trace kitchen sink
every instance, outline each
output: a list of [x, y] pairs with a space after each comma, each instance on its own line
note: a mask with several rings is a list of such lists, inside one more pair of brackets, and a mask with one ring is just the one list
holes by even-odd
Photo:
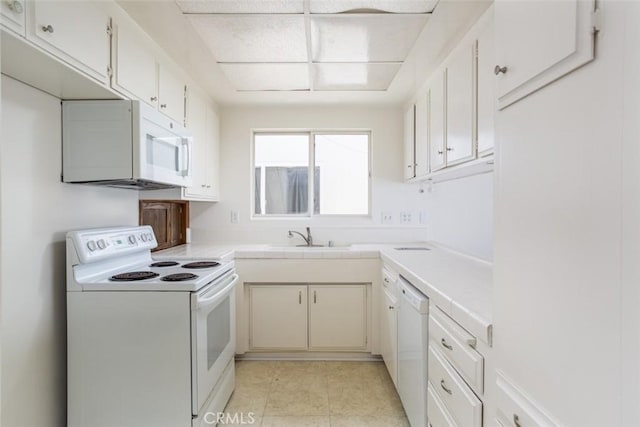
[[431, 250], [431, 248], [425, 247], [398, 247], [393, 249], [401, 251], [427, 251]]

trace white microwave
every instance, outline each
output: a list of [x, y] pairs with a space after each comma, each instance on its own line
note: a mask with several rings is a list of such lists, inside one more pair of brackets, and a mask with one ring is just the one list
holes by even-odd
[[84, 101], [62, 101], [63, 182], [100, 185], [123, 188], [142, 189], [155, 189], [190, 186], [192, 182], [192, 151], [193, 139], [190, 133], [180, 124], [140, 101], [116, 100]]

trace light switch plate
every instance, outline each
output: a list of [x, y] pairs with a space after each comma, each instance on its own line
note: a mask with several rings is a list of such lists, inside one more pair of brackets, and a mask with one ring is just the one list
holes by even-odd
[[384, 224], [392, 224], [393, 222], [393, 216], [392, 212], [385, 211], [387, 212], [381, 212], [381, 223]]
[[230, 217], [231, 223], [238, 223], [239, 221], [239, 215], [238, 211], [232, 210], [231, 213]]

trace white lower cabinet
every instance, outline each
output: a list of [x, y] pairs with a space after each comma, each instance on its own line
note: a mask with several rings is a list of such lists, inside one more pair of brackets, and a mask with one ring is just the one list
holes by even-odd
[[364, 350], [367, 344], [366, 327], [367, 323], [366, 296], [366, 285], [346, 285], [340, 284], [338, 285], [317, 285], [309, 286], [309, 350]]
[[281, 350], [286, 351], [299, 350], [322, 351], [364, 351], [367, 347], [368, 301], [367, 284], [320, 284], [316, 285], [298, 284], [250, 284], [249, 289], [249, 348], [256, 351]]
[[518, 387], [500, 371], [498, 371], [496, 383], [496, 401], [497, 411], [495, 420], [497, 425], [508, 427], [554, 427], [560, 425], [557, 421], [553, 420], [545, 411], [540, 408]]
[[398, 352], [398, 336], [397, 325], [398, 321], [397, 306], [397, 298], [387, 288], [383, 289], [382, 307], [380, 319], [380, 339], [381, 355], [393, 382], [397, 388]]
[[429, 427], [457, 427], [455, 422], [442, 401], [434, 390], [432, 384], [429, 382], [427, 389], [427, 405], [428, 423]]
[[307, 350], [307, 285], [251, 285], [249, 290], [250, 298], [250, 348], [258, 350], [275, 350], [279, 349], [298, 350]]

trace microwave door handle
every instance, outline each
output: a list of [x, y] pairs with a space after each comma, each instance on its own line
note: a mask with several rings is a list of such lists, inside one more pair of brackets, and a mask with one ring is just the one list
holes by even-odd
[[218, 302], [220, 296], [224, 295], [232, 288], [233, 288], [238, 281], [239, 277], [238, 274], [234, 274], [231, 281], [224, 288], [212, 295], [205, 298], [197, 298], [197, 304], [196, 308], [199, 309], [208, 306], [213, 305]]
[[192, 159], [191, 158], [191, 144], [188, 138], [182, 138], [182, 146], [184, 151], [183, 154], [183, 167], [181, 171], [181, 176], [185, 177], [189, 176], [190, 172], [190, 167]]

